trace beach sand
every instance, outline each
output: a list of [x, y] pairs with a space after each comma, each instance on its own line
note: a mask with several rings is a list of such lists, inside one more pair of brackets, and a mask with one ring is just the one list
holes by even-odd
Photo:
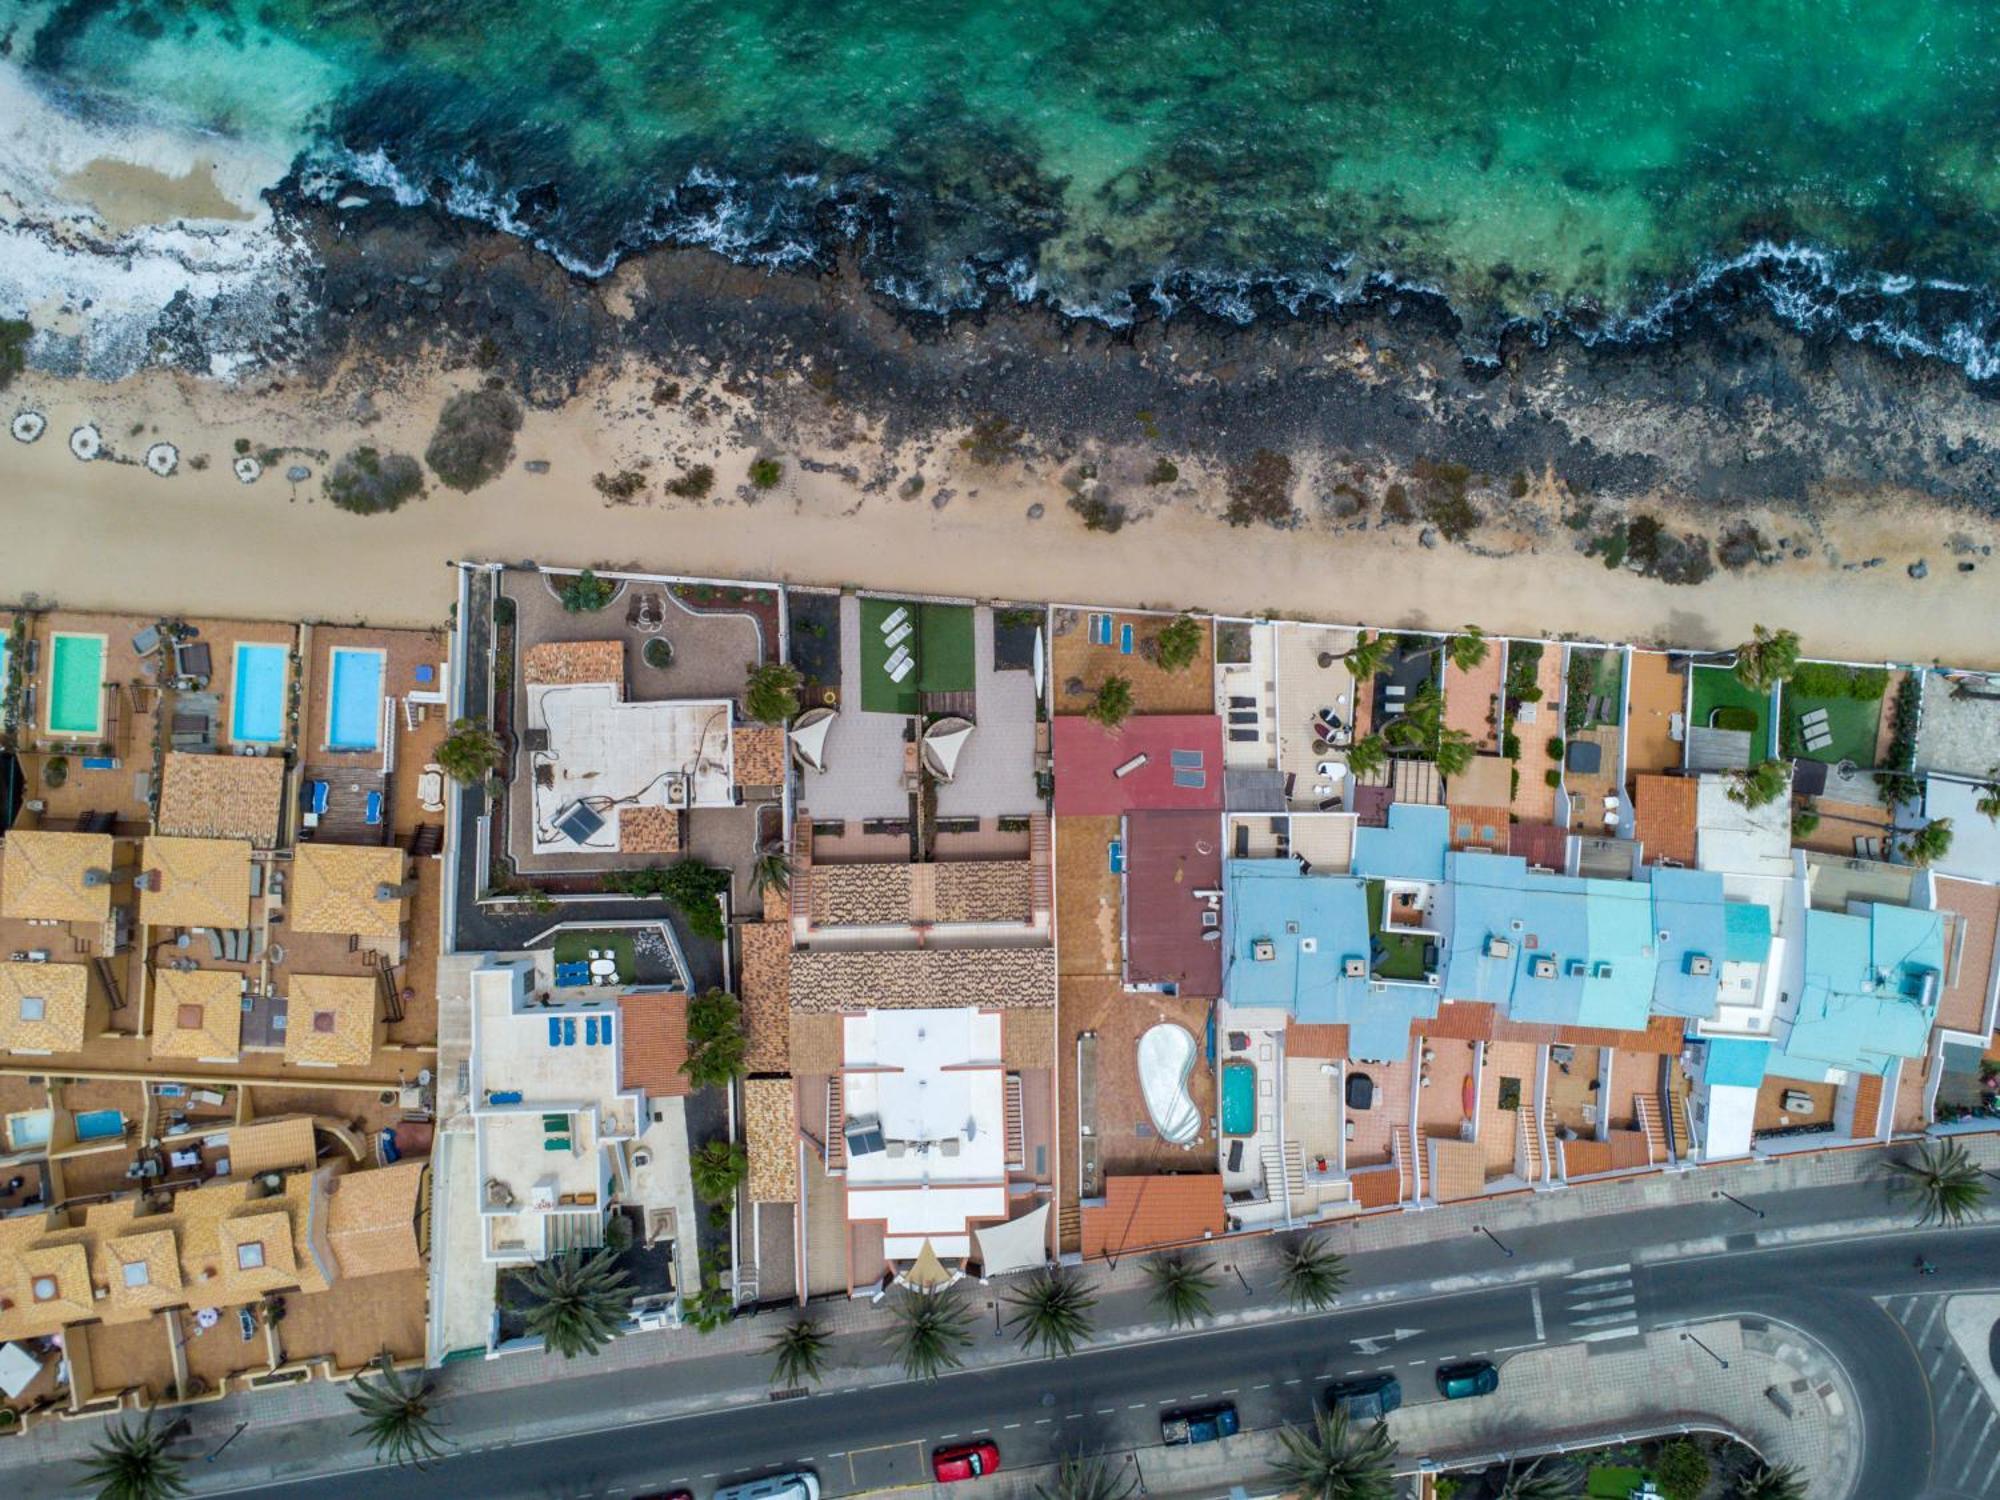
[[[478, 379], [466, 370], [414, 376], [365, 424], [347, 410], [353, 395], [276, 382], [237, 386], [154, 372], [111, 385], [26, 375], [8, 405], [44, 412], [49, 430], [32, 446], [0, 439], [0, 498], [10, 542], [0, 553], [0, 597], [71, 605], [387, 624], [438, 624], [447, 614], [453, 559], [520, 560], [1004, 598], [1169, 606], [1441, 629], [1476, 622], [1489, 631], [1726, 648], [1761, 623], [1798, 629], [1810, 654], [2000, 666], [1991, 620], [2000, 597], [2000, 562], [1963, 574], [1937, 546], [1937, 512], [1855, 501], [1814, 523], [1819, 546], [1845, 559], [1883, 558], [1873, 570], [1841, 571], [1823, 553], [1682, 588], [1642, 579], [1579, 554], [1560, 524], [1536, 538], [1477, 535], [1496, 550], [1531, 542], [1536, 549], [1489, 557], [1454, 545], [1420, 546], [1417, 529], [1228, 528], [1220, 478], [1192, 475], [1115, 537], [1085, 531], [1052, 464], [976, 465], [950, 441], [890, 454], [850, 426], [815, 446], [780, 442], [742, 398], [708, 386], [699, 401], [657, 405], [647, 395], [658, 372], [607, 379], [558, 410], [529, 410], [508, 472], [471, 496], [436, 487], [395, 514], [358, 518], [322, 498], [320, 472], [355, 442], [421, 455], [442, 400]], [[660, 483], [696, 460], [714, 464], [716, 496], [705, 502], [667, 500]], [[607, 503], [591, 477], [645, 464], [650, 501]], [[239, 483], [231, 469], [237, 440], [290, 449], [253, 484]], [[65, 439], [87, 420], [124, 461], [75, 461]], [[759, 495], [744, 482], [749, 460], [763, 452], [785, 463], [780, 485]], [[178, 444], [180, 472], [160, 479], [135, 462], [150, 442]], [[1930, 578], [1912, 582], [1905, 565], [1927, 554]], [[283, 471], [296, 462], [314, 471], [306, 483], [288, 484]], [[1967, 522], [1971, 543], [1992, 542], [1992, 525]], [[903, 499], [903, 482], [921, 471], [922, 492]]]

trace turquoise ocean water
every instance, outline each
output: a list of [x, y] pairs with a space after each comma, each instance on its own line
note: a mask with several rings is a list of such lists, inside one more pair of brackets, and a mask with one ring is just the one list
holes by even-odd
[[1150, 301], [1246, 317], [1256, 306], [1349, 296], [1384, 279], [1442, 291], [1476, 329], [1559, 314], [1589, 330], [1632, 331], [1676, 304], [1746, 280], [1784, 315], [1947, 356], [1985, 372], [2000, 276], [2000, 9], [1987, 0], [1572, 0], [1297, 0], [1293, 3], [861, 0], [172, 0], [0, 1], [12, 62], [91, 108], [152, 113], [294, 145], [322, 192], [362, 179], [505, 225], [592, 274], [652, 242], [702, 242], [742, 258], [811, 264], [851, 240], [875, 284], [911, 303], [940, 308], [1042, 294], [1066, 310], [1120, 320]]

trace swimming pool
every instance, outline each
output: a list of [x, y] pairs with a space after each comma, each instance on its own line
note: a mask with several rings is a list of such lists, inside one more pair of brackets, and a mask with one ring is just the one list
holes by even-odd
[[1221, 1069], [1221, 1128], [1224, 1135], [1249, 1136], [1256, 1132], [1256, 1069], [1253, 1063], [1233, 1061], [1224, 1063]]
[[47, 1109], [13, 1112], [7, 1116], [7, 1130], [10, 1149], [17, 1151], [49, 1143], [53, 1112]]
[[385, 654], [379, 650], [335, 647], [330, 652], [327, 747], [336, 751], [371, 751], [380, 747], [381, 705]]
[[76, 1139], [83, 1141], [104, 1139], [123, 1135], [124, 1117], [121, 1111], [113, 1108], [79, 1112], [75, 1118]]
[[51, 733], [75, 736], [97, 736], [103, 733], [103, 667], [107, 637], [95, 634], [57, 633], [52, 637], [48, 713], [48, 727]]
[[240, 642], [235, 645], [232, 684], [231, 738], [238, 743], [279, 744], [285, 739], [286, 691], [288, 680], [288, 647], [264, 643]]

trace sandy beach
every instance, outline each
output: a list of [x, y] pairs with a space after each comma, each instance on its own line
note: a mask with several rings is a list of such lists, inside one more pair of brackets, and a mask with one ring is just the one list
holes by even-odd
[[[1419, 545], [1417, 529], [1228, 528], [1219, 476], [1194, 476], [1115, 537], [1086, 532], [1049, 464], [976, 465], [948, 441], [890, 453], [850, 429], [817, 446], [781, 442], [746, 398], [715, 390], [710, 405], [659, 406], [647, 398], [655, 372], [609, 380], [557, 410], [529, 410], [508, 472], [471, 496], [438, 488], [394, 514], [360, 518], [334, 509], [320, 491], [327, 460], [358, 441], [420, 455], [443, 397], [478, 378], [462, 371], [413, 382], [368, 423], [327, 415], [341, 397], [272, 381], [263, 391], [157, 373], [110, 385], [24, 377], [9, 404], [44, 412], [49, 430], [33, 445], [0, 440], [0, 494], [11, 542], [0, 553], [0, 596], [84, 605], [391, 624], [439, 623], [452, 597], [446, 565], [457, 558], [525, 560], [1009, 598], [1096, 601], [1431, 627], [1477, 622], [1490, 631], [1722, 647], [1745, 637], [1756, 622], [1797, 628], [1813, 654], [2000, 666], [1991, 620], [2000, 597], [2000, 563], [1961, 574], [1936, 546], [1937, 517], [1864, 504], [1819, 522], [1820, 543], [1846, 558], [1882, 557], [1876, 569], [1840, 572], [1815, 556], [1679, 588], [1639, 578], [1578, 554], [1562, 528], [1510, 556]], [[666, 499], [660, 482], [694, 461], [716, 468], [716, 495], [703, 503]], [[253, 484], [239, 483], [230, 466], [238, 438], [288, 451]], [[649, 500], [609, 503], [591, 478], [644, 465]], [[76, 461], [65, 438], [80, 421], [95, 423], [118, 460]], [[781, 484], [760, 496], [743, 481], [750, 460], [762, 453], [785, 463]], [[179, 445], [179, 472], [159, 479], [133, 460], [161, 439]], [[1912, 582], [1904, 568], [1924, 554], [1928, 537], [1930, 577]], [[284, 478], [293, 463], [313, 471], [298, 485]], [[922, 492], [903, 499], [906, 480], [920, 473]], [[1970, 542], [1990, 541], [1990, 527], [1967, 529]]]

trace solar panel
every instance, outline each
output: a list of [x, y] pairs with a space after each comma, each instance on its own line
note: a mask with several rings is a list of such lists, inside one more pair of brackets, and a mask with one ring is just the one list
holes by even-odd
[[579, 846], [585, 845], [604, 825], [604, 818], [582, 803], [578, 803], [557, 820], [556, 827], [566, 837]]
[[1170, 751], [1170, 762], [1175, 768], [1200, 769], [1204, 763], [1203, 751], [1197, 750], [1175, 749]]
[[1172, 773], [1173, 784], [1177, 787], [1196, 789], [1204, 788], [1206, 784], [1205, 771], [1198, 768], [1176, 767]]

